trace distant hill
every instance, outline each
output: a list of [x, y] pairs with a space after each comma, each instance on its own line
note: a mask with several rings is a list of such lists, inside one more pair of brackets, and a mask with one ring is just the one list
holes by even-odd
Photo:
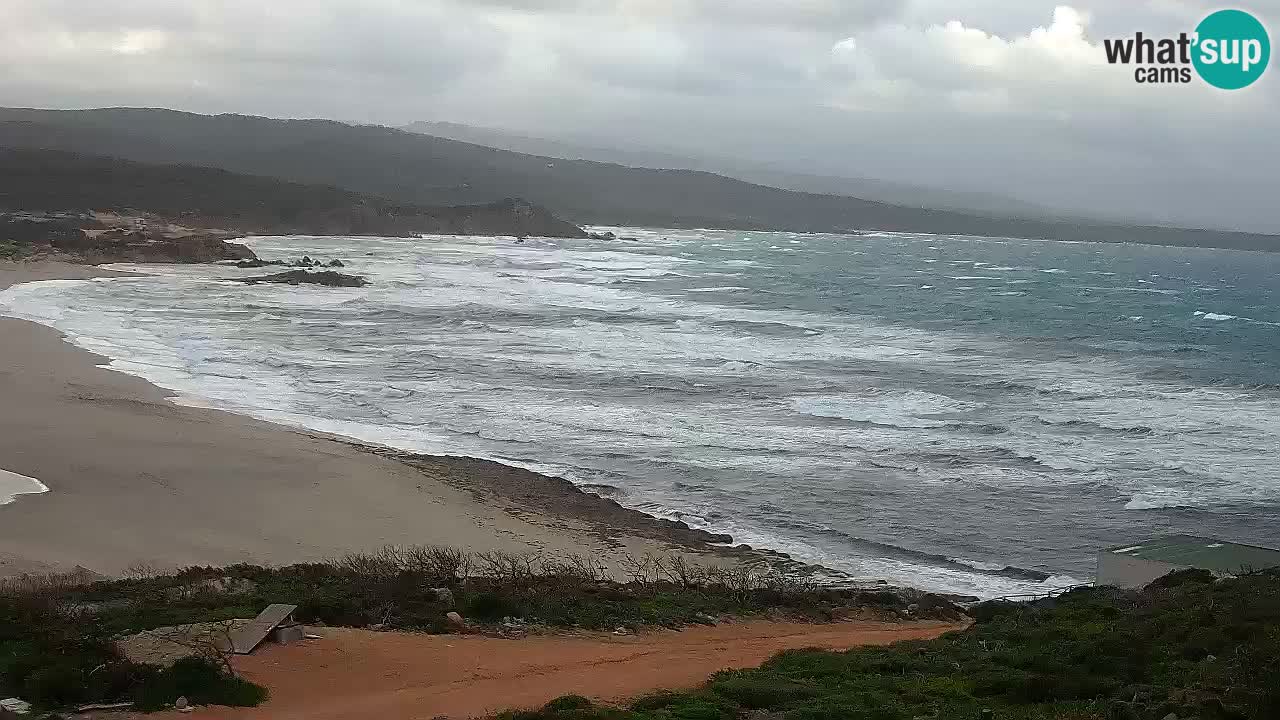
[[132, 210], [159, 215], [173, 222], [198, 227], [214, 227], [249, 232], [279, 232], [321, 234], [409, 234], [424, 233], [583, 236], [581, 229], [529, 204], [514, 200], [457, 207], [429, 207], [403, 203], [329, 186], [301, 184], [205, 167], [145, 164], [114, 158], [45, 150], [0, 149], [0, 210], [50, 211], [67, 210]]
[[505, 130], [448, 122], [417, 121], [403, 127], [407, 131], [523, 153], [565, 159], [578, 159], [644, 168], [693, 170], [717, 173], [748, 182], [777, 188], [810, 193], [839, 195], [899, 205], [961, 211], [985, 215], [1055, 217], [1067, 214], [1032, 203], [991, 193], [960, 191], [874, 179], [842, 177], [795, 172], [767, 164], [714, 156], [694, 156], [665, 151], [621, 149], [600, 144], [530, 136]]
[[108, 109], [77, 111], [5, 109], [0, 110], [0, 146], [56, 149], [116, 156], [145, 162], [202, 165], [299, 182], [325, 184], [414, 204], [453, 205], [523, 197], [562, 217], [580, 223], [841, 232], [869, 229], [1068, 240], [1280, 250], [1280, 237], [1248, 233], [998, 217], [897, 205], [834, 195], [788, 191], [700, 171], [651, 169], [523, 154], [378, 126], [353, 126], [325, 120], [281, 120], [235, 115], [208, 116], [156, 109]]

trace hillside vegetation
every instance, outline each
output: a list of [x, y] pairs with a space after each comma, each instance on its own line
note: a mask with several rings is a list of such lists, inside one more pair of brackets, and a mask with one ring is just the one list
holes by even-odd
[[971, 720], [988, 708], [996, 720], [1162, 720], [1170, 716], [1206, 720], [1273, 720], [1280, 717], [1280, 573], [1272, 572], [1217, 582], [1205, 571], [1185, 571], [1162, 579], [1140, 593], [1127, 593], [1111, 588], [1082, 589], [1037, 604], [987, 603], [976, 608], [977, 624], [938, 639], [841, 652], [785, 651], [757, 669], [718, 673], [703, 689], [644, 697], [622, 708], [595, 705], [579, 697], [560, 698], [541, 710], [507, 713], [503, 720], [731, 720], [736, 718], [802, 720]]
[[377, 126], [355, 126], [324, 120], [282, 120], [236, 115], [207, 116], [166, 110], [117, 108], [79, 111], [0, 109], [0, 146], [55, 149], [120, 157], [144, 162], [201, 165], [304, 183], [320, 183], [413, 204], [444, 205], [493, 202], [510, 197], [521, 197], [573, 222], [671, 227], [709, 227], [827, 232], [867, 229], [1110, 242], [1280, 250], [1276, 235], [999, 217], [890, 204], [842, 196], [782, 190], [706, 172], [625, 167], [615, 164], [529, 155]]
[[[849, 618], [957, 620], [965, 617], [947, 598], [906, 590], [832, 590], [786, 577], [747, 570], [702, 569], [671, 557], [634, 559], [622, 581], [613, 580], [589, 558], [552, 559], [500, 553], [473, 554], [442, 547], [386, 548], [379, 552], [281, 568], [246, 566], [198, 568], [98, 582], [32, 578], [0, 584], [0, 695], [19, 695], [46, 707], [130, 697], [144, 707], [160, 707], [182, 693], [202, 703], [257, 704], [265, 692], [229, 674], [216, 653], [201, 652], [169, 669], [129, 661], [113, 641], [147, 631], [250, 617], [271, 601], [298, 604], [297, 618], [305, 623], [430, 632], [481, 632], [514, 635], [565, 628], [601, 630], [677, 627], [749, 614], [823, 622]], [[662, 692], [618, 707], [597, 704], [572, 695], [542, 709], [507, 713], [502, 720], [970, 720], [988, 708], [998, 720], [1155, 720], [1275, 720], [1280, 710], [1280, 570], [1219, 581], [1203, 570], [1170, 574], [1140, 592], [1088, 587], [1034, 603], [987, 602], [968, 611], [975, 624], [937, 639], [841, 652], [786, 651], [756, 669], [721, 672], [698, 690]], [[446, 617], [452, 610], [466, 619], [463, 627]]]
[[177, 224], [264, 233], [404, 235], [422, 233], [516, 235], [584, 237], [584, 231], [529, 203], [509, 199], [478, 205], [434, 207], [399, 202], [324, 185], [304, 184], [204, 167], [148, 164], [108, 157], [44, 150], [0, 149], [0, 211], [131, 210], [155, 214]]
[[[492, 552], [475, 554], [444, 547], [387, 548], [372, 554], [355, 554], [328, 562], [271, 568], [243, 565], [220, 568], [194, 568], [168, 573], [140, 572], [127, 579], [95, 581], [39, 577], [0, 582], [0, 697], [18, 696], [44, 707], [131, 699], [146, 707], [158, 707], [183, 694], [199, 702], [240, 705], [260, 702], [263, 692], [227, 674], [214, 647], [192, 646], [194, 659], [171, 671], [126, 659], [114, 640], [159, 629], [253, 617], [270, 603], [297, 604], [296, 619], [309, 624], [440, 633], [468, 631], [514, 634], [559, 628], [614, 631], [713, 623], [726, 616], [768, 615], [823, 623], [848, 617], [957, 619], [964, 616], [946, 598], [913, 591], [828, 590], [787, 577], [744, 569], [707, 569], [689, 565], [676, 556], [635, 558], [619, 583], [590, 558], [548, 558]], [[448, 612], [460, 613], [467, 626], [449, 621]]]

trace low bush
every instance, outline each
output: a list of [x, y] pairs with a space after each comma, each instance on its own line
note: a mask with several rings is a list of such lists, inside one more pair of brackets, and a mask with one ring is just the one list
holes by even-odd
[[[298, 605], [295, 617], [303, 623], [355, 627], [371, 626], [436, 633], [453, 631], [445, 616], [450, 609], [460, 611], [472, 625], [502, 627], [510, 617], [529, 624], [602, 630], [647, 626], [677, 627], [714, 621], [714, 617], [768, 612], [821, 622], [860, 611], [899, 617], [914, 603], [922, 616], [960, 618], [960, 612], [944, 599], [910, 591], [866, 593], [825, 589], [788, 577], [746, 569], [703, 568], [677, 558], [647, 556], [629, 561], [624, 582], [615, 582], [599, 564], [588, 558], [561, 557], [551, 561], [532, 555], [493, 553], [472, 554], [447, 547], [387, 547], [375, 552], [352, 554], [326, 562], [272, 568], [244, 565], [162, 572], [140, 567], [128, 578], [101, 582], [82, 576], [34, 576], [0, 582], [0, 694], [17, 695], [46, 707], [131, 698], [146, 708], [159, 707], [184, 694], [190, 701], [251, 706], [262, 700], [261, 689], [238, 680], [216, 665], [193, 659], [167, 670], [132, 664], [120, 656], [113, 642], [118, 637], [159, 628], [252, 617], [269, 603], [286, 602]], [[681, 711], [702, 717], [708, 711], [700, 705]], [[557, 705], [545, 712], [564, 714], [571, 709]]]
[[[440, 547], [385, 548], [373, 553], [352, 554], [331, 561], [275, 568], [241, 565], [218, 568], [189, 568], [173, 573], [142, 572], [136, 577], [57, 589], [59, 598], [94, 608], [94, 621], [110, 633], [135, 632], [152, 628], [252, 616], [268, 603], [289, 602], [299, 607], [294, 617], [305, 623], [358, 627], [373, 625], [414, 631], [447, 632], [444, 613], [455, 609], [473, 623], [498, 625], [508, 617], [549, 626], [606, 630], [646, 626], [678, 627], [705, 623], [718, 616], [774, 612], [800, 619], [828, 621], [859, 612], [890, 617], [903, 617], [914, 603], [916, 617], [958, 618], [964, 615], [946, 599], [910, 591], [863, 592], [822, 588], [801, 580], [758, 570], [690, 567], [686, 562], [660, 557], [635, 558], [621, 583], [589, 559], [569, 557], [549, 561], [534, 555], [498, 553], [471, 554]], [[447, 588], [452, 604], [435, 592]]]
[[[1108, 588], [1086, 588], [1038, 603], [985, 603], [976, 613], [982, 621], [938, 639], [838, 652], [811, 650], [783, 652], [756, 669], [720, 673], [697, 691], [663, 693], [639, 699], [626, 708], [608, 709], [617, 720], [732, 719], [759, 713], [781, 720], [907, 720], [929, 718], [968, 720], [989, 708], [997, 720], [1161, 720], [1168, 715], [1203, 720], [1273, 720], [1280, 717], [1280, 569], [1219, 581], [1203, 573], [1183, 573], [1134, 593]], [[550, 705], [537, 713], [537, 720], [597, 717], [576, 703], [571, 710], [557, 711]]]
[[206, 659], [194, 657], [179, 659], [172, 667], [165, 669], [149, 668], [132, 693], [136, 706], [143, 710], [157, 710], [171, 705], [177, 697], [186, 697], [190, 703], [199, 705], [256, 706], [266, 699], [267, 692], [259, 686], [229, 674], [221, 667]]
[[223, 668], [204, 659], [188, 658], [167, 669], [131, 662], [119, 652], [107, 628], [100, 624], [92, 611], [61, 596], [67, 589], [45, 589], [39, 592], [0, 594], [0, 697], [18, 696], [42, 707], [63, 707], [86, 703], [131, 700], [148, 710], [171, 705], [179, 696], [186, 695], [192, 702], [228, 705], [257, 705], [265, 696], [263, 689], [231, 675]]

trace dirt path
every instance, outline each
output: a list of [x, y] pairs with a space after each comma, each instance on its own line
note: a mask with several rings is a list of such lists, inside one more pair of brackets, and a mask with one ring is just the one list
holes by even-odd
[[811, 647], [839, 649], [934, 637], [959, 626], [935, 622], [901, 624], [850, 622], [827, 625], [755, 622], [626, 636], [601, 635], [538, 637], [517, 639], [448, 635], [434, 636], [329, 628], [320, 629], [323, 638], [289, 646], [264, 646], [252, 655], [236, 659], [242, 675], [271, 689], [271, 699], [259, 709], [208, 708], [184, 716], [173, 713], [148, 716], [216, 720], [362, 720], [375, 717], [403, 720], [482, 717], [505, 709], [535, 707], [561, 695], [577, 693], [604, 700], [622, 700], [657, 690], [698, 686], [717, 670], [756, 666], [780, 650]]

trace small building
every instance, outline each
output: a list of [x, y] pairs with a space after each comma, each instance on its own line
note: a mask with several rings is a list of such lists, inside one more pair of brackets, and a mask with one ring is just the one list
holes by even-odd
[[1099, 552], [1097, 562], [1097, 584], [1131, 588], [1138, 588], [1173, 571], [1192, 568], [1204, 569], [1223, 577], [1280, 566], [1280, 550], [1186, 535], [1172, 535], [1152, 539], [1142, 543], [1118, 546]]

